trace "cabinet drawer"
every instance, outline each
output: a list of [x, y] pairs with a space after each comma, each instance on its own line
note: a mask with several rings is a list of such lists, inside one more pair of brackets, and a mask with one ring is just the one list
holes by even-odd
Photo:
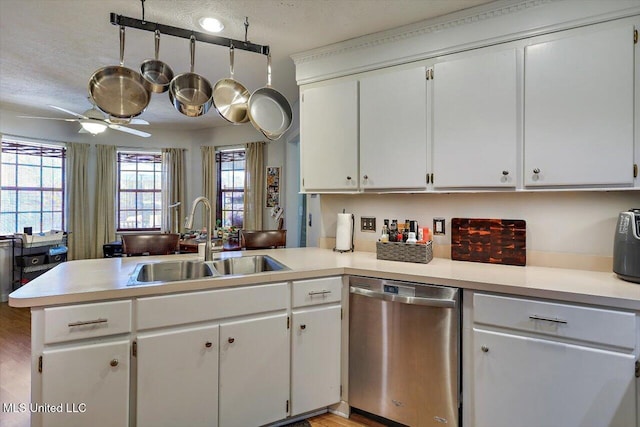
[[488, 325], [529, 332], [543, 335], [554, 336], [634, 350], [636, 341], [636, 321], [634, 313], [548, 302], [483, 294], [474, 294], [474, 323]]
[[123, 301], [109, 302], [48, 308], [44, 308], [44, 340], [45, 344], [126, 333], [131, 332], [131, 300]]
[[341, 300], [342, 278], [341, 276], [297, 281], [293, 281], [293, 292], [292, 307], [299, 307], [333, 302], [337, 302]]
[[277, 283], [264, 285], [171, 295], [143, 298], [137, 299], [137, 328], [141, 330], [158, 327], [177, 325], [271, 311], [287, 309], [288, 303], [288, 283]]

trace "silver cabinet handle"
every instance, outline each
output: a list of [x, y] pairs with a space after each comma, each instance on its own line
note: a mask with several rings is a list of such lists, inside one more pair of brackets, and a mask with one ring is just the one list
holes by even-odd
[[110, 366], [113, 367], [114, 367], [118, 366], [119, 362], [117, 359], [112, 359], [110, 362]]
[[503, 170], [502, 173], [503, 176], [505, 176], [509, 175], [509, 171], [505, 170]]
[[542, 171], [538, 168], [534, 168], [536, 169], [533, 169], [533, 173], [536, 174], [538, 174]]
[[489, 348], [486, 346], [485, 345], [481, 346], [481, 348], [482, 352], [486, 353], [489, 352]]
[[83, 321], [73, 322], [68, 324], [68, 327], [73, 327], [89, 325], [107, 323], [109, 319], [99, 318], [98, 319], [87, 321]]
[[539, 320], [544, 321], [561, 324], [565, 324], [569, 323], [565, 320], [564, 320], [557, 318], [552, 318], [535, 315], [531, 315], [530, 317], [529, 315], [529, 319], [534, 320]]
[[323, 290], [321, 291], [312, 291], [308, 293], [309, 296], [322, 295], [328, 294], [332, 292], [329, 290]]

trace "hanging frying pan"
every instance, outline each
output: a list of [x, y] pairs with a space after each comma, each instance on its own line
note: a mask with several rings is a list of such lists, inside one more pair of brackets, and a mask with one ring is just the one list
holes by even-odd
[[249, 117], [247, 113], [247, 106], [250, 96], [250, 94], [246, 87], [234, 79], [234, 48], [231, 44], [230, 51], [230, 78], [225, 78], [220, 80], [214, 85], [213, 94], [213, 103], [215, 108], [222, 117], [229, 122], [236, 124], [245, 123], [249, 121]]
[[144, 85], [150, 92], [159, 93], [165, 92], [169, 89], [169, 85], [174, 76], [173, 72], [169, 65], [163, 62], [158, 59], [159, 55], [160, 33], [157, 29], [154, 36], [155, 42], [155, 59], [150, 59], [146, 60], [141, 64], [140, 69], [141, 74], [144, 80]]
[[277, 140], [288, 130], [291, 125], [292, 119], [292, 112], [290, 104], [282, 94], [271, 87], [271, 56], [269, 52], [268, 56], [267, 75], [268, 75], [267, 86], [254, 91], [249, 98], [248, 107], [248, 112], [249, 118], [254, 127], [265, 135], [269, 140]]
[[195, 38], [192, 34], [190, 41], [191, 64], [190, 72], [181, 74], [173, 78], [170, 83], [169, 91], [169, 95], [171, 102], [178, 111], [190, 117], [197, 117], [203, 115], [208, 112], [212, 104], [212, 89], [211, 85], [207, 79], [193, 72], [194, 68], [195, 44]]
[[96, 106], [112, 117], [126, 119], [140, 115], [149, 104], [151, 93], [145, 88], [143, 78], [139, 73], [123, 66], [125, 38], [125, 29], [121, 25], [120, 30], [120, 65], [103, 67], [96, 71], [91, 77], [88, 85], [89, 95]]

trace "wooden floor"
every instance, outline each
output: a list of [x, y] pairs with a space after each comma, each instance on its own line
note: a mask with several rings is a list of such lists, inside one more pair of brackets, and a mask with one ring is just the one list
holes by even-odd
[[[17, 308], [9, 307], [7, 303], [0, 303], [0, 403], [30, 403], [30, 397], [30, 310], [26, 308]], [[339, 416], [331, 414], [322, 414], [308, 420], [312, 427], [384, 427], [384, 425], [354, 414], [351, 419], [345, 419]], [[0, 427], [29, 427], [30, 418], [28, 413], [3, 413], [0, 405]]]
[[[30, 356], [31, 352], [30, 335], [30, 310], [26, 308], [10, 308], [7, 303], [0, 303], [0, 403], [30, 403]], [[0, 427], [28, 427], [30, 420], [29, 413], [4, 413], [0, 405]]]

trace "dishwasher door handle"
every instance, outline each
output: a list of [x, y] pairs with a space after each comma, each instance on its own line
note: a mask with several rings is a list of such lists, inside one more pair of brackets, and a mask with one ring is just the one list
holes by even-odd
[[391, 302], [397, 302], [405, 304], [437, 307], [450, 308], [456, 308], [456, 300], [447, 298], [431, 298], [406, 296], [374, 291], [367, 289], [351, 286], [350, 289], [350, 293]]

